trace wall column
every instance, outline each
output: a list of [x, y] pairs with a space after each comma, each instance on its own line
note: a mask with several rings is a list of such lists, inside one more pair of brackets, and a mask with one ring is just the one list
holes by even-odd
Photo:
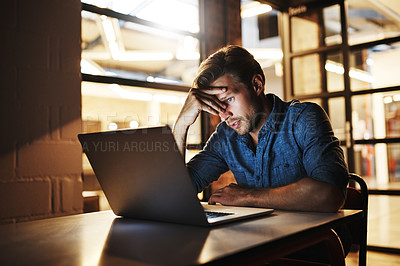
[[2, 7], [4, 11], [1, 18], [0, 31], [3, 37], [1, 53], [0, 72], [1, 79], [0, 102], [2, 124], [0, 134], [0, 223], [23, 221], [82, 212], [82, 187], [81, 172], [82, 166], [81, 149], [76, 136], [81, 130], [81, 79], [80, 75], [81, 39], [81, 4], [79, 0], [45, 0], [41, 1], [17, 0], [4, 2]]

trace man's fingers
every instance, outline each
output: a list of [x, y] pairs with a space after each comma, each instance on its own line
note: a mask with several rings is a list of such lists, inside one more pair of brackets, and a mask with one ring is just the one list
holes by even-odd
[[208, 202], [209, 205], [214, 205], [218, 202], [215, 200], [215, 195], [211, 195]]
[[202, 108], [202, 112], [203, 111], [210, 113], [214, 115], [218, 115], [218, 111], [217, 111], [213, 108], [207, 105], [202, 105], [201, 110]]
[[[205, 93], [201, 91], [198, 91], [193, 93], [197, 100], [200, 101], [201, 104], [204, 105], [208, 106], [212, 108], [218, 113], [215, 114], [218, 114], [220, 112], [224, 112], [226, 107], [226, 104], [220, 101], [219, 100], [215, 95], [210, 95]], [[203, 110], [206, 111], [208, 110]]]
[[211, 95], [215, 95], [223, 93], [227, 91], [227, 88], [225, 87], [210, 87], [207, 89], [203, 89], [199, 90], [207, 94]]
[[220, 101], [215, 95], [222, 92], [227, 90], [224, 88], [219, 87], [217, 88], [212, 88], [208, 90], [193, 88], [190, 91], [191, 97], [194, 97], [197, 101], [201, 110], [204, 111], [208, 112], [214, 115], [225, 112], [226, 104]]
[[218, 113], [223, 112], [225, 112], [225, 108], [226, 106], [222, 103], [217, 100], [217, 101], [213, 99], [202, 99], [203, 103], [208, 107], [209, 107], [215, 111], [215, 113], [212, 113], [218, 115]]

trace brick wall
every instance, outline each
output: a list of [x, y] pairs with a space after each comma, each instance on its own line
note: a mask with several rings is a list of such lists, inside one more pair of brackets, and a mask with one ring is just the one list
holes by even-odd
[[76, 136], [81, 130], [80, 48], [81, 29], [80, 0], [43, 0], [39, 1], [23, 0], [2, 2], [2, 16], [0, 16], [0, 32], [2, 37], [0, 43], [0, 117], [0, 223], [28, 220], [82, 212], [81, 150]]

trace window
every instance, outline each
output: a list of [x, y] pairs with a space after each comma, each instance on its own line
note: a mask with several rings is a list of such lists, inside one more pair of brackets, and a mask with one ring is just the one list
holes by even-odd
[[295, 14], [285, 14], [285, 23], [282, 27], [288, 29], [284, 48], [285, 54], [285, 69], [287, 76], [285, 92], [287, 98], [298, 98], [305, 101], [314, 101], [318, 98], [321, 105], [329, 114], [333, 128], [345, 151], [350, 170], [358, 173], [365, 178], [370, 188], [394, 185], [399, 181], [400, 158], [399, 149], [400, 140], [399, 121], [400, 96], [399, 95], [400, 81], [397, 64], [400, 59], [400, 29], [398, 21], [400, 7], [397, 3], [386, 7], [383, 1], [364, 1], [348, 0], [317, 6], [305, 5]]
[[200, 58], [199, 49], [199, 39], [198, 4], [196, 0], [166, 1], [94, 1], [83, 1], [93, 4], [107, 3], [106, 9], [83, 3], [82, 20], [82, 73], [115, 77], [151, 82], [181, 85], [191, 85], [192, 79], [197, 70]]
[[356, 91], [371, 89], [376, 89], [386, 87], [395, 86], [400, 84], [400, 77], [398, 74], [398, 67], [395, 59], [400, 57], [400, 42], [396, 42], [392, 43], [384, 43], [367, 47], [358, 48], [357, 46], [351, 51], [350, 58], [350, 72], [351, 90]]
[[[81, 62], [82, 82], [82, 116], [84, 132], [102, 131], [146, 126], [173, 125], [185, 100], [187, 92], [191, 85], [196, 74], [200, 59], [200, 44], [201, 46], [198, 0], [174, 0], [170, 1], [156, 0], [149, 1], [145, 0], [82, 0], [82, 58]], [[83, 157], [84, 191], [96, 191], [102, 196], [100, 188], [85, 155]], [[188, 144], [197, 145], [201, 143], [201, 135], [200, 118], [195, 125], [191, 127], [188, 136]], [[105, 202], [101, 209], [109, 208]]]
[[[187, 91], [190, 87], [198, 68], [200, 58], [199, 49], [200, 45], [199, 12], [198, 0], [184, 0], [166, 1], [156, 0], [150, 1], [138, 0], [134, 1], [112, 0], [84, 0], [82, 6], [82, 54], [81, 69], [83, 77], [82, 89], [84, 130], [89, 131], [96, 125], [95, 129], [107, 130], [111, 129], [164, 124], [172, 125], [183, 103]], [[199, 143], [199, 130], [195, 130], [188, 143]]]

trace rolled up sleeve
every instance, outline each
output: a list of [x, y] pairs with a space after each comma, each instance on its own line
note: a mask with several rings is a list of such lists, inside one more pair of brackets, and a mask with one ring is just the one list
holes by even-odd
[[348, 183], [348, 171], [343, 152], [340, 146], [339, 140], [335, 137], [328, 116], [322, 108], [315, 104], [309, 104], [299, 116], [296, 124], [295, 122], [298, 142], [303, 151], [303, 164], [308, 176], [316, 180], [326, 182], [335, 185], [341, 189], [344, 193]]

